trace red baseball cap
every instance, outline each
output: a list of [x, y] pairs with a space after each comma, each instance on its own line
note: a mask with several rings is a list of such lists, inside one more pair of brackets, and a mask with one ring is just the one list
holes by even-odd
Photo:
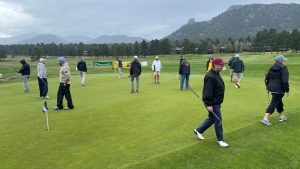
[[215, 58], [212, 60], [212, 64], [215, 65], [219, 65], [224, 66], [222, 65], [226, 64], [228, 63], [223, 60], [224, 59], [219, 58]]

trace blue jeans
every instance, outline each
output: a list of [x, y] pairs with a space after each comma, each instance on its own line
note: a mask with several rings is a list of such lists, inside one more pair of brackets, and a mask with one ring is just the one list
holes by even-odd
[[215, 114], [216, 115], [212, 114], [214, 113], [208, 112], [208, 117], [197, 129], [198, 132], [202, 134], [203, 133], [213, 124], [214, 124], [215, 131], [216, 133], [217, 141], [223, 141], [223, 131], [222, 124], [221, 109], [220, 111], [221, 106], [219, 105], [213, 105], [213, 111]]
[[180, 89], [183, 90], [184, 81], [186, 80], [186, 87], [185, 87], [188, 91], [189, 83], [189, 78], [190, 74], [181, 74]]

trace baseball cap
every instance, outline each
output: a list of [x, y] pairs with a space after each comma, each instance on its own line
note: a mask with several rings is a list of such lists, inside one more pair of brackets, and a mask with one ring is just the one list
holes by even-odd
[[47, 61], [43, 58], [41, 58], [40, 57], [39, 62]]
[[132, 58], [137, 59], [138, 59], [138, 56], [135, 56]]
[[282, 55], [277, 55], [279, 56], [276, 56], [274, 60], [278, 62], [286, 61], [288, 59], [286, 58]]
[[240, 57], [239, 54], [235, 54], [234, 56], [235, 58], [239, 58]]
[[60, 62], [65, 62], [65, 58], [61, 56], [62, 57], [60, 57], [56, 60]]
[[222, 66], [228, 62], [225, 62], [223, 59], [219, 58], [215, 58], [212, 60], [212, 64], [215, 65], [222, 65]]
[[160, 57], [156, 56], [155, 59], [158, 59]]

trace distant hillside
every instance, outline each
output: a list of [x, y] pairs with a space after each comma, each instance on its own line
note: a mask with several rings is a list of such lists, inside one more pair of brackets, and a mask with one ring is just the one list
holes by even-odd
[[66, 41], [60, 37], [56, 35], [46, 34], [42, 35], [38, 35], [28, 39], [23, 40], [17, 43], [22, 44], [32, 44], [43, 43], [47, 44], [54, 43], [58, 44], [59, 43], [65, 43]]
[[102, 35], [104, 36], [99, 36], [99, 37], [89, 42], [92, 43], [101, 43], [99, 44], [104, 43], [134, 43], [135, 41], [140, 42], [144, 39], [137, 37], [130, 37], [123, 35], [112, 35], [114, 36]]
[[256, 32], [266, 29], [274, 28], [278, 31], [286, 30], [291, 31], [294, 29], [300, 30], [300, 4], [253, 4], [251, 5], [238, 5], [232, 6], [226, 11], [208, 21], [200, 22], [195, 22], [194, 20], [190, 20], [186, 25], [184, 25], [179, 29], [165, 38], [167, 38], [172, 41], [179, 40], [188, 39], [192, 41], [197, 41], [208, 38], [213, 39], [226, 39], [230, 37], [235, 38], [243, 38], [255, 36]]
[[14, 37], [6, 38], [0, 38], [0, 45], [3, 44], [9, 45], [10, 44], [29, 44], [46, 43], [44, 44], [54, 43], [58, 44], [59, 43], [77, 43], [82, 42], [86, 44], [93, 43], [102, 44], [107, 43], [105, 44], [118, 43], [133, 43], [136, 41], [140, 42], [144, 39], [137, 37], [130, 37], [123, 35], [117, 35], [109, 36], [105, 35], [97, 37], [98, 38], [93, 39], [89, 37], [77, 35], [61, 37], [56, 35], [48, 34], [43, 34], [39, 35], [33, 34], [29, 34], [27, 35], [23, 35]]

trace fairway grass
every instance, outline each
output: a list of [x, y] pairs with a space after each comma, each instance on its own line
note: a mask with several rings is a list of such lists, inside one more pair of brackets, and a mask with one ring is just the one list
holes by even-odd
[[[236, 89], [233, 83], [229, 83], [228, 70], [222, 73], [226, 85], [225, 98], [222, 107], [223, 124], [225, 141], [229, 143], [230, 147], [225, 149], [218, 147], [213, 126], [204, 133], [205, 141], [199, 141], [192, 131], [207, 117], [207, 113], [201, 101], [189, 91], [178, 91], [178, 75], [173, 70], [177, 64], [177, 59], [173, 67], [166, 68], [166, 72], [162, 73], [160, 85], [152, 84], [151, 73], [146, 71], [141, 76], [140, 93], [130, 94], [130, 78], [119, 79], [115, 73], [88, 74], [87, 85], [83, 87], [79, 82], [79, 76], [72, 71], [72, 79], [71, 92], [75, 108], [74, 110], [52, 110], [56, 103], [56, 95], [58, 87], [58, 77], [49, 77], [49, 96], [51, 97], [48, 101], [50, 131], [46, 131], [45, 116], [41, 111], [43, 103], [38, 94], [37, 80], [30, 81], [31, 93], [23, 93], [21, 82], [4, 84], [0, 85], [1, 96], [0, 101], [0, 168], [7, 169], [31, 168], [44, 169], [61, 168], [65, 169], [118, 168], [220, 168], [300, 168], [299, 127], [299, 77], [291, 77], [291, 93], [290, 97], [284, 97], [285, 111], [289, 120], [284, 123], [277, 120], [278, 114], [274, 113], [271, 117], [272, 126], [263, 126], [260, 121], [268, 104], [268, 98], [263, 81], [265, 70], [257, 63], [253, 63], [249, 69], [255, 69], [252, 74], [246, 72], [241, 84], [241, 89]], [[197, 93], [201, 95], [204, 73], [192, 73], [190, 80], [190, 85]], [[293, 71], [289, 73], [294, 75], [299, 73]], [[195, 68], [194, 72], [201, 69]], [[292, 66], [291, 70], [296, 69]]]

